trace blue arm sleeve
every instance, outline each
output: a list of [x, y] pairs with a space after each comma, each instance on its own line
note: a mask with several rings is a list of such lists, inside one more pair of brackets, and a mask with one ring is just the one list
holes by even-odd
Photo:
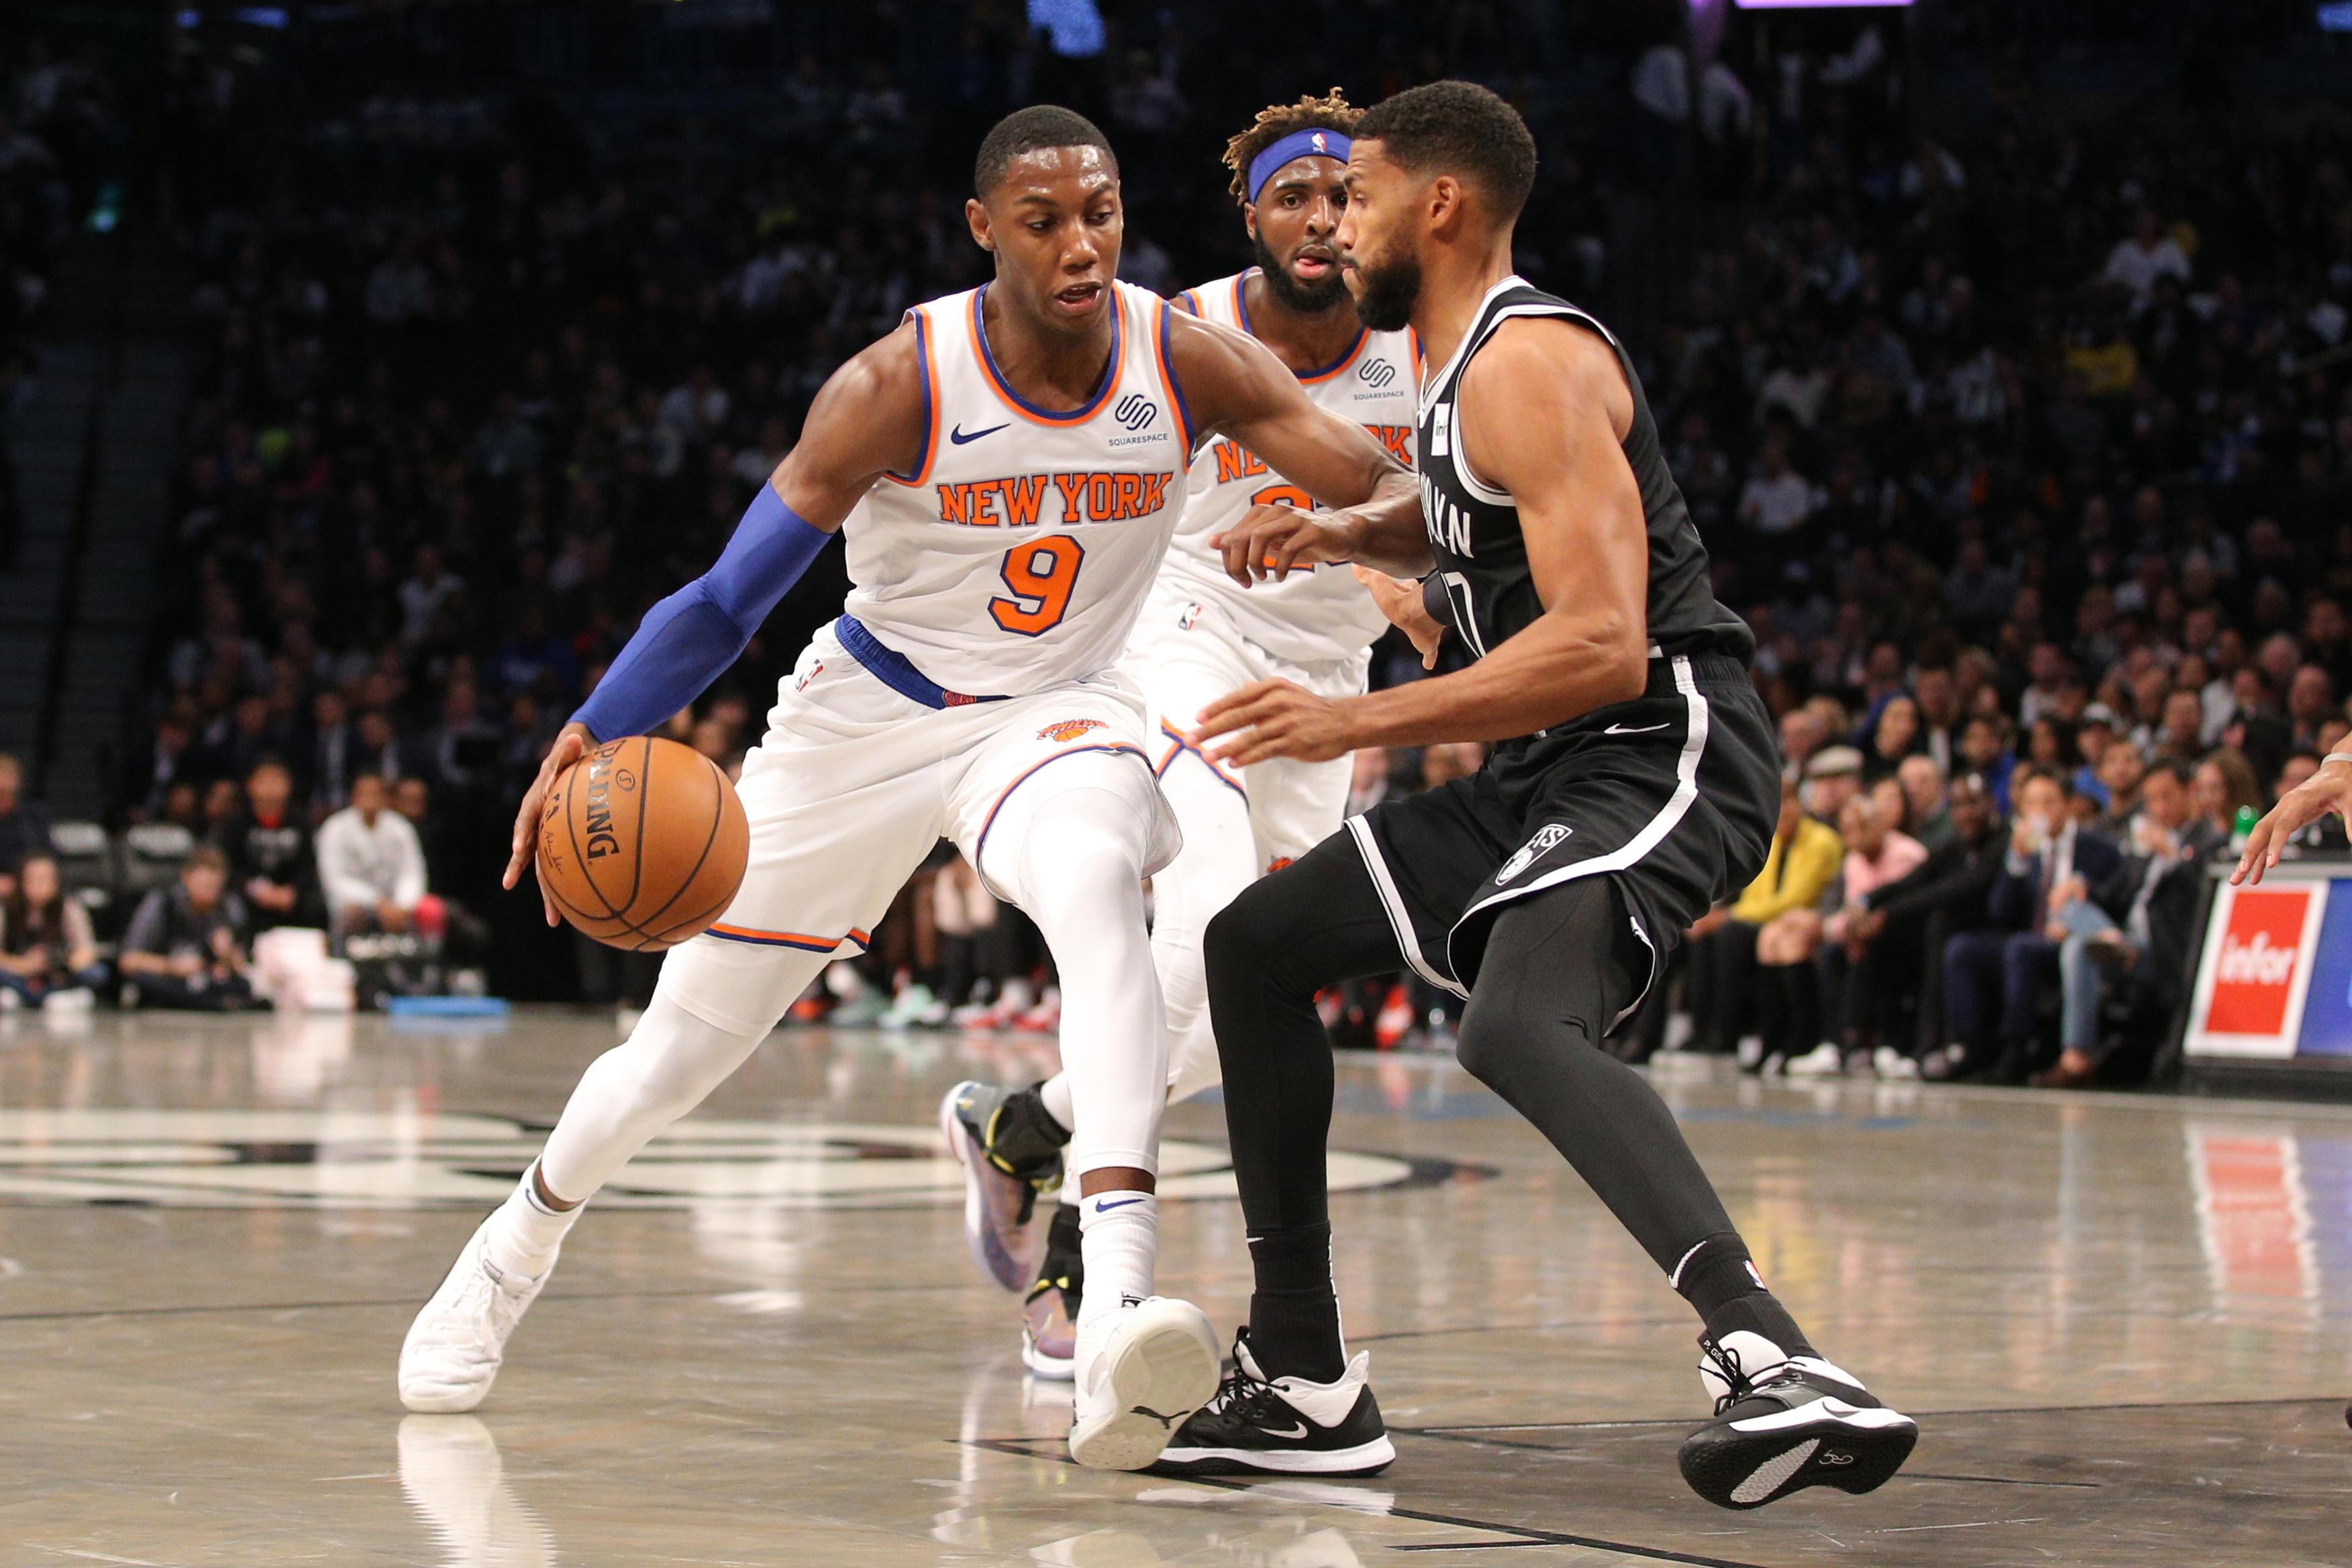
[[600, 741], [646, 733], [698, 697], [740, 653], [765, 618], [833, 537], [792, 511], [769, 484], [762, 484], [719, 559], [708, 572], [653, 606], [591, 695], [572, 716]]

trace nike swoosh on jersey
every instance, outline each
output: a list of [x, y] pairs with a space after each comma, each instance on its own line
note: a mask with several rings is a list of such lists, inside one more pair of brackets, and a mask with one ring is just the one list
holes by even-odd
[[957, 445], [965, 444], [1008, 427], [1006, 423], [998, 425], [970, 433], [961, 432], [960, 425], [950, 431], [950, 442]]
[[1628, 727], [1618, 724], [1613, 724], [1602, 732], [1610, 736], [1654, 732], [1671, 727], [1669, 722], [1643, 727]]

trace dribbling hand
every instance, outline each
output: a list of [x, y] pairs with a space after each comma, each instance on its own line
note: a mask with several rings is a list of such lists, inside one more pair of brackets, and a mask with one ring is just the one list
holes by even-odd
[[[565, 725], [551, 747], [519, 807], [510, 846], [510, 858], [501, 879], [502, 886], [509, 891], [518, 886], [524, 871], [533, 859], [535, 839], [549, 792], [557, 778], [580, 760], [595, 741], [584, 726], [574, 722]], [[546, 923], [551, 926], [558, 925], [561, 916], [543, 886], [541, 890]]]
[[2245, 847], [2229, 879], [2232, 884], [2259, 884], [2266, 872], [2278, 864], [2285, 845], [2294, 833], [2332, 811], [2341, 814], [2352, 811], [2352, 759], [2330, 758], [2309, 778], [2286, 793], [2252, 829]]

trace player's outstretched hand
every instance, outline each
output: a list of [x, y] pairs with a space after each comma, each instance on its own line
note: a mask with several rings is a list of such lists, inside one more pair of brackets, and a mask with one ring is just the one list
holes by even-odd
[[1212, 538], [1210, 545], [1220, 549], [1227, 574], [1244, 587], [1270, 577], [1279, 582], [1292, 570], [1352, 561], [1357, 552], [1357, 528], [1350, 513], [1312, 513], [1282, 504], [1253, 507], [1234, 527]]
[[[1237, 768], [1276, 757], [1319, 762], [1347, 754], [1355, 748], [1341, 704], [1316, 695], [1283, 679], [1256, 682], [1216, 700], [1202, 710], [1192, 741], [1218, 765]], [[1225, 737], [1215, 750], [1206, 750], [1209, 741]]]
[[[548, 795], [556, 779], [581, 758], [594, 742], [593, 735], [581, 723], [567, 724], [559, 733], [519, 808], [510, 846], [510, 858], [502, 878], [502, 886], [509, 891], [516, 887], [533, 858], [533, 843]], [[560, 922], [554, 903], [541, 887], [542, 904], [547, 922], [551, 927]]]
[[1399, 579], [1379, 570], [1358, 564], [1351, 569], [1357, 580], [1368, 589], [1376, 604], [1391, 623], [1404, 632], [1421, 656], [1424, 670], [1435, 669], [1445, 627], [1428, 613], [1420, 581]]
[[2282, 797], [2274, 807], [2255, 824], [2230, 880], [2234, 884], [2259, 884], [2266, 872], [2278, 863], [2286, 842], [2298, 831], [2330, 812], [2352, 813], [2352, 759], [2331, 757], [2309, 778]]

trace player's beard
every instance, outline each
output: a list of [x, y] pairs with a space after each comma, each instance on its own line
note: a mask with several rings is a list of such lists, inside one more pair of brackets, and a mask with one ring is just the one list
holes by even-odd
[[1360, 287], [1355, 295], [1358, 314], [1366, 327], [1377, 331], [1398, 331], [1409, 328], [1423, 284], [1423, 269], [1417, 254], [1395, 248], [1376, 258], [1359, 251], [1354, 258]]
[[1346, 302], [1347, 291], [1343, 272], [1335, 265], [1320, 284], [1301, 283], [1274, 255], [1261, 234], [1251, 235], [1256, 263], [1274, 298], [1285, 308], [1299, 315], [1318, 315]]

